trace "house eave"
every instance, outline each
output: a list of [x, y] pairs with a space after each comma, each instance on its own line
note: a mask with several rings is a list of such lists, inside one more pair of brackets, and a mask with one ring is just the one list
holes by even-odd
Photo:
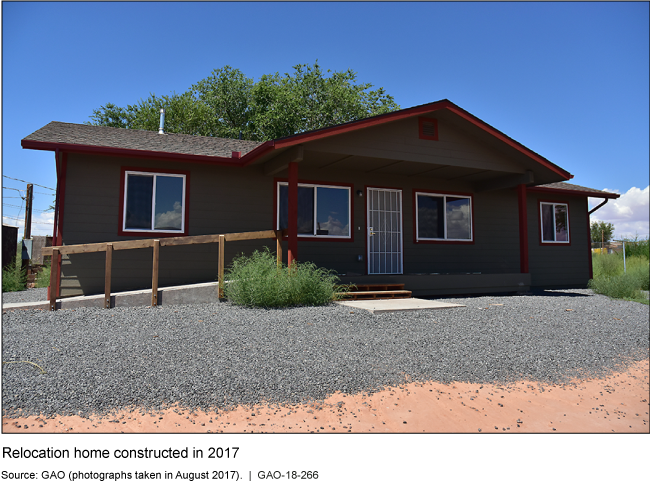
[[30, 140], [22, 139], [21, 144], [22, 148], [27, 149], [51, 151], [57, 150], [74, 153], [113, 156], [164, 159], [175, 161], [218, 165], [235, 166], [244, 166], [251, 163], [251, 158], [260, 156], [273, 148], [273, 142], [270, 141], [259, 146], [257, 148], [240, 158], [200, 155], [192, 154], [122, 148], [64, 143], [48, 142]]

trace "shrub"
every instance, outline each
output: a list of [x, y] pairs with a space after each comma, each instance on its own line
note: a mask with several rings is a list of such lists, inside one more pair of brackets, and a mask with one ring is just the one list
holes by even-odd
[[2, 292], [11, 292], [26, 290], [26, 271], [22, 269], [22, 260], [16, 256], [7, 267], [2, 271]]
[[650, 258], [650, 244], [648, 239], [644, 240], [638, 240], [638, 237], [633, 240], [626, 240], [625, 247], [625, 252], [626, 258], [635, 257], [645, 257], [646, 260]]
[[606, 255], [593, 255], [594, 278], [589, 282], [589, 286], [593, 291], [613, 298], [633, 300], [647, 304], [649, 299], [639, 291], [649, 289], [650, 269], [648, 259], [644, 256], [638, 256], [626, 257], [626, 271], [624, 271], [622, 254], [608, 254]]
[[316, 267], [312, 262], [304, 262], [292, 264], [290, 268], [286, 266], [278, 267], [275, 255], [266, 248], [264, 251], [256, 251], [249, 257], [242, 255], [234, 259], [231, 266], [225, 274], [224, 294], [227, 299], [235, 304], [253, 307], [285, 307], [303, 305], [326, 305], [337, 298], [336, 293], [347, 290], [336, 285], [338, 278], [332, 271]]
[[623, 272], [623, 257], [617, 253], [612, 254], [597, 254], [592, 256], [593, 264], [593, 275], [594, 279], [598, 279], [606, 277], [611, 277]]
[[50, 281], [51, 269], [51, 265], [44, 265], [41, 270], [38, 274], [36, 279], [35, 288], [45, 288], [49, 286]]

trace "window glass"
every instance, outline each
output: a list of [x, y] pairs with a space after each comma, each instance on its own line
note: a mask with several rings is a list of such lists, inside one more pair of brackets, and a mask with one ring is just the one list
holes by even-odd
[[142, 175], [128, 174], [127, 185], [127, 190], [125, 225], [125, 229], [151, 229], [152, 197], [153, 191], [154, 177], [150, 175]]
[[471, 224], [470, 201], [468, 198], [461, 198], [451, 197], [447, 196], [446, 202], [447, 239], [471, 239]]
[[555, 205], [555, 240], [558, 241], [564, 242], [568, 241], [568, 230], [567, 209], [567, 205]]
[[554, 234], [553, 205], [549, 204], [541, 204], [542, 214], [542, 237], [543, 241], [555, 241]]
[[425, 196], [417, 195], [418, 207], [418, 237], [423, 238], [440, 239], [444, 238], [444, 219], [443, 212], [444, 198], [437, 196]]
[[349, 236], [349, 191], [346, 189], [342, 189], [326, 187], [317, 187], [317, 214], [316, 218], [317, 226], [317, 235], [340, 236]]
[[156, 186], [155, 209], [154, 229], [159, 230], [182, 230], [182, 225], [183, 205], [182, 201], [183, 193], [183, 178], [176, 176], [166, 176], [158, 175], [156, 178]]
[[[310, 187], [304, 187], [298, 186], [298, 234], [313, 234], [314, 221], [313, 217], [314, 209], [314, 188]], [[280, 222], [279, 229], [288, 229], [288, 185], [280, 185]]]

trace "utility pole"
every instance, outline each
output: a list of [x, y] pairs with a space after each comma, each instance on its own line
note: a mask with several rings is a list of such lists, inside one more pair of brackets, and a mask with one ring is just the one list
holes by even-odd
[[30, 268], [29, 264], [31, 256], [32, 247], [31, 242], [32, 207], [33, 195], [33, 184], [27, 184], [26, 201], [25, 222], [22, 251], [22, 262], [21, 267], [27, 276], [29, 276]]
[[27, 184], [26, 203], [25, 220], [24, 239], [31, 239], [32, 210], [33, 194], [33, 184]]

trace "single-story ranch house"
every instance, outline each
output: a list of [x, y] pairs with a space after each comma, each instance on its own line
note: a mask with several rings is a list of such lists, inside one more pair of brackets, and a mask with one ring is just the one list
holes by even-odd
[[[283, 245], [290, 260], [309, 261], [337, 272], [344, 283], [402, 283], [416, 295], [524, 291], [534, 288], [585, 287], [592, 274], [588, 197], [616, 198], [620, 195], [565, 183], [572, 175], [446, 99], [407, 109], [266, 142], [258, 142], [52, 122], [22, 140], [22, 148], [54, 151], [57, 173], [57, 193], [53, 246], [278, 229], [289, 229]], [[217, 274], [218, 244], [160, 247], [159, 286], [215, 281]], [[104, 253], [62, 255], [60, 296], [104, 293]], [[151, 249], [121, 250], [113, 254], [113, 291], [151, 288]], [[227, 243], [226, 266], [235, 255], [268, 246], [274, 251], [276, 242], [272, 239]]]

